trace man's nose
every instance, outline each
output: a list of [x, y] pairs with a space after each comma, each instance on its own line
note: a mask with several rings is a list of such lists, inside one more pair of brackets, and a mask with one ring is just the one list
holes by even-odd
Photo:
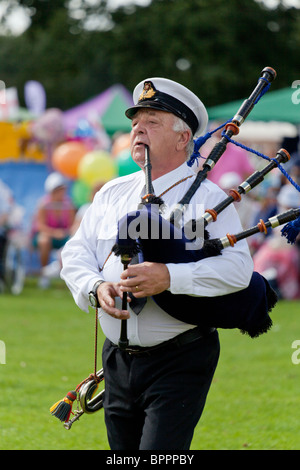
[[136, 134], [144, 134], [146, 131], [145, 125], [143, 121], [139, 121], [134, 127], [134, 129], [133, 129]]

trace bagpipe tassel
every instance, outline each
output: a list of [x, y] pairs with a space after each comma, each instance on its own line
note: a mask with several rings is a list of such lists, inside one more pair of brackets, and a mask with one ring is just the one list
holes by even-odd
[[294, 244], [298, 235], [300, 232], [300, 218], [299, 216], [296, 220], [289, 222], [282, 228], [281, 232], [282, 236], [286, 237], [288, 243]]
[[196, 160], [198, 166], [198, 160], [201, 156], [199, 151], [202, 146], [211, 136], [214, 131], [213, 132], [209, 132], [195, 140], [194, 141], [194, 149], [192, 154], [187, 162], [187, 164], [190, 168], [194, 163]]
[[64, 398], [53, 405], [51, 406], [50, 410], [51, 414], [58, 418], [60, 421], [64, 421], [65, 422], [69, 420], [71, 412], [72, 412], [72, 406], [74, 401], [77, 397], [77, 395], [75, 391], [71, 391], [67, 393], [67, 394]]

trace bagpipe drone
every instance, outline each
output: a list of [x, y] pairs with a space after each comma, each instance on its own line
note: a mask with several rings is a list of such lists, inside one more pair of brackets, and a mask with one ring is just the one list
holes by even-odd
[[[218, 239], [210, 239], [207, 226], [217, 220], [218, 215], [234, 202], [238, 202], [242, 196], [258, 185], [271, 170], [278, 168], [286, 175], [291, 183], [300, 191], [299, 187], [294, 183], [281, 166], [291, 158], [285, 149], [279, 149], [275, 158], [270, 158], [251, 149], [247, 149], [270, 161], [264, 169], [255, 172], [239, 185], [237, 189], [232, 189], [224, 201], [211, 209], [207, 209], [200, 218], [182, 226], [183, 215], [192, 197], [225, 151], [229, 142], [238, 144], [231, 138], [239, 133], [239, 129], [257, 102], [269, 88], [277, 73], [270, 67], [265, 67], [262, 71], [257, 84], [250, 96], [243, 103], [233, 118], [227, 122], [220, 141], [214, 146], [184, 197], [180, 200], [168, 220], [162, 216], [163, 201], [153, 194], [149, 148], [145, 145], [145, 174], [146, 192], [137, 211], [130, 212], [119, 220], [117, 240], [112, 249], [115, 255], [119, 256], [125, 269], [134, 257], [138, 254], [141, 261], [147, 261], [165, 263], [187, 263], [197, 261], [213, 256], [222, 256], [222, 250], [234, 245], [241, 240], [260, 232], [265, 233], [270, 229], [285, 224], [282, 233], [293, 244], [300, 229], [300, 209], [293, 209], [273, 217], [265, 221], [261, 220], [256, 226], [236, 234], [228, 234]], [[273, 324], [269, 314], [276, 304], [278, 298], [266, 279], [257, 272], [254, 272], [248, 287], [237, 292], [216, 297], [202, 297], [176, 294], [166, 291], [152, 297], [158, 306], [170, 315], [186, 323], [208, 327], [231, 329], [237, 329], [253, 338], [267, 332]], [[51, 407], [51, 413], [65, 423], [65, 428], [70, 429], [71, 425], [84, 413], [92, 413], [102, 407], [104, 390], [93, 397], [99, 384], [104, 378], [103, 369], [97, 372], [95, 364], [95, 372], [77, 386], [76, 390], [68, 393], [65, 398]], [[198, 157], [200, 148], [215, 130], [194, 141], [194, 151], [189, 163]], [[127, 320], [121, 320], [121, 327], [119, 347], [125, 350], [128, 344], [127, 335]], [[130, 224], [137, 222], [149, 228], [136, 238], [130, 236]], [[70, 419], [73, 401], [77, 398], [82, 410], [76, 410], [74, 418]], [[202, 247], [198, 249], [198, 238], [186, 234], [197, 235], [199, 227], [203, 234]], [[151, 238], [151, 228], [155, 223], [158, 236]], [[127, 293], [123, 292], [122, 309], [126, 309]]]

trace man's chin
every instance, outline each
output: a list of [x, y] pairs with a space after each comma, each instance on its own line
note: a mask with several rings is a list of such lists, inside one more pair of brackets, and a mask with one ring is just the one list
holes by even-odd
[[145, 158], [144, 153], [142, 154], [138, 152], [133, 154], [132, 153], [132, 158], [135, 163], [142, 168], [144, 168]]

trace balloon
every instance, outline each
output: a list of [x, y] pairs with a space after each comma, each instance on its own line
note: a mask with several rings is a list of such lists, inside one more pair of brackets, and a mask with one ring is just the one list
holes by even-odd
[[35, 138], [44, 143], [53, 143], [61, 141], [64, 135], [63, 116], [63, 112], [55, 108], [51, 108], [46, 110], [41, 117], [35, 121], [32, 127], [32, 131]]
[[53, 168], [63, 174], [63, 175], [72, 179], [76, 179], [78, 175], [78, 165], [80, 161], [87, 152], [87, 148], [82, 142], [66, 142], [58, 146], [54, 151], [52, 157], [52, 164]]
[[93, 151], [88, 153], [83, 157], [79, 163], [78, 168], [78, 178], [90, 186], [92, 186], [101, 181], [106, 182], [112, 179], [117, 176], [117, 170], [116, 165], [112, 159], [109, 153], [104, 151]]
[[129, 149], [130, 145], [130, 134], [122, 134], [116, 138], [112, 146], [111, 152], [113, 157], [116, 157], [122, 150]]
[[116, 160], [115, 160], [117, 165], [118, 171], [118, 176], [124, 176], [135, 172], [140, 170], [141, 169], [133, 160], [131, 156], [130, 150], [128, 149], [129, 150], [124, 150], [117, 155]]
[[71, 194], [72, 200], [73, 202], [76, 207], [80, 207], [84, 204], [90, 202], [91, 189], [87, 184], [80, 180], [76, 180], [73, 184], [71, 190]]

